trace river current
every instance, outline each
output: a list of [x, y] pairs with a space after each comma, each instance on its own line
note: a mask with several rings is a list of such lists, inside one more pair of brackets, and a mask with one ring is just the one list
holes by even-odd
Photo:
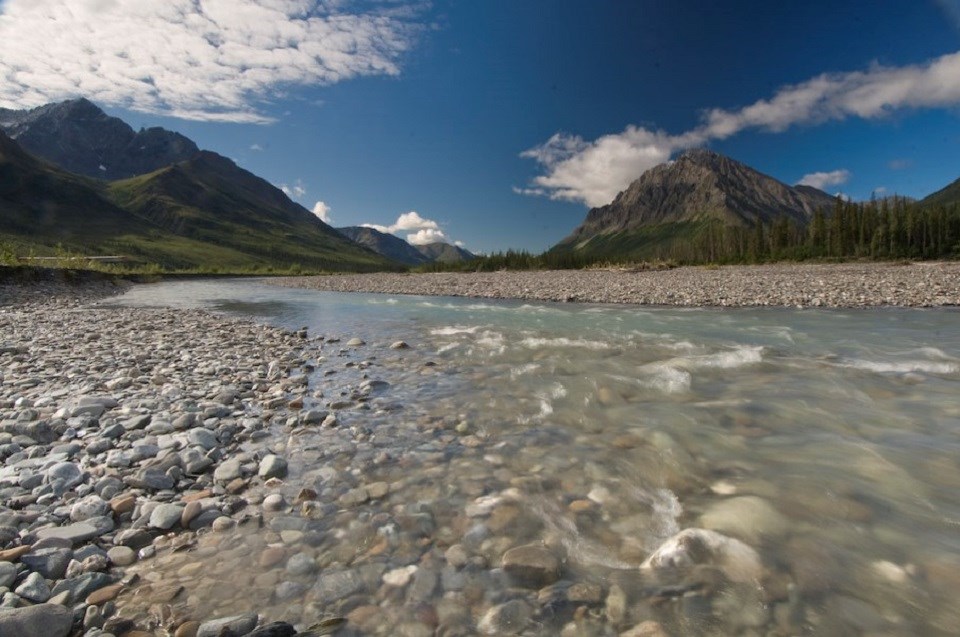
[[[445, 612], [453, 600], [463, 608], [463, 634], [472, 634], [489, 608], [525, 593], [510, 593], [497, 568], [503, 551], [523, 542], [545, 545], [563, 556], [564, 581], [598, 586], [597, 599], [581, 593], [590, 612], [578, 618], [546, 599], [552, 592], [526, 593], [532, 614], [522, 634], [557, 634], [580, 621], [586, 634], [612, 634], [634, 623], [632, 605], [674, 634], [743, 634], [936, 635], [960, 632], [960, 326], [957, 310], [687, 309], [333, 293], [276, 287], [257, 281], [199, 281], [137, 286], [115, 303], [206, 308], [337, 339], [363, 338], [372, 348], [358, 357], [366, 376], [389, 384], [369, 409], [344, 411], [339, 439], [329, 432], [283, 444], [291, 460], [290, 493], [308, 485], [319, 491], [340, 472], [353, 485], [377, 481], [397, 485], [386, 501], [355, 517], [343, 514], [315, 560], [336, 569], [351, 568], [343, 546], [373, 545], [392, 532], [381, 526], [372, 539], [360, 528], [379, 514], [429, 510], [432, 521], [413, 548], [392, 541], [386, 552], [375, 553], [384, 573], [397, 573], [412, 563], [427, 572], [423, 552], [458, 544], [478, 560], [457, 571], [437, 563], [437, 581], [392, 597], [372, 585], [323, 607], [296, 599], [297, 610], [269, 594], [276, 581], [250, 581], [251, 593], [270, 599], [276, 613], [302, 623], [367, 607], [397, 607], [382, 635], [422, 615], [424, 603]], [[683, 586], [683, 581], [655, 581], [638, 568], [665, 540], [688, 527], [712, 529], [757, 551], [764, 573], [748, 585]], [[360, 382], [349, 371], [323, 376], [329, 365], [351, 359], [345, 354], [319, 363], [312, 382], [328, 399], [337, 383]], [[615, 586], [628, 600], [627, 618], [614, 616], [609, 593]], [[401, 338], [412, 348], [400, 358], [387, 347]], [[361, 444], [343, 437], [350, 426], [364, 432]], [[471, 593], [471, 566], [480, 592]]]

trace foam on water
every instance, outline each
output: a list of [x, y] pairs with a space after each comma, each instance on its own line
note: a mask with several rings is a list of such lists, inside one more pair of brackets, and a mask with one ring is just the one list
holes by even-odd
[[960, 373], [960, 364], [947, 362], [914, 360], [900, 361], [875, 361], [859, 359], [850, 359], [840, 363], [840, 366], [878, 373], [907, 373], [914, 372], [936, 374], [953, 374]]
[[462, 334], [476, 334], [480, 326], [467, 327], [461, 326], [448, 326], [444, 327], [431, 329], [429, 333], [436, 336], [450, 336]]
[[548, 338], [544, 337], [528, 337], [519, 342], [520, 346], [530, 349], [536, 349], [552, 347], [583, 348], [594, 350], [603, 350], [612, 348], [609, 343], [584, 339], [574, 339], [563, 337]]

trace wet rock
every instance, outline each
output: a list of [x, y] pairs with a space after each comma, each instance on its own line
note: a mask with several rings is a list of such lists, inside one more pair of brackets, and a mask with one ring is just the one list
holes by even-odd
[[740, 541], [706, 529], [688, 528], [665, 541], [639, 568], [660, 573], [675, 574], [690, 570], [694, 565], [711, 564], [719, 567], [730, 580], [737, 582], [757, 582], [763, 576], [763, 569], [759, 554], [753, 549]]
[[789, 524], [786, 518], [764, 499], [754, 496], [742, 496], [719, 501], [707, 510], [700, 518], [701, 527], [736, 537], [752, 545], [758, 545], [765, 539], [776, 539], [785, 535], [789, 530]]
[[136, 562], [136, 553], [133, 549], [126, 546], [116, 546], [109, 549], [107, 553], [108, 557], [112, 563], [118, 566], [128, 566]]
[[313, 588], [315, 596], [323, 603], [331, 603], [359, 592], [364, 589], [364, 581], [358, 573], [352, 570], [342, 571], [324, 571], [319, 575]]
[[51, 592], [43, 576], [35, 572], [27, 576], [27, 578], [13, 591], [22, 598], [37, 603], [46, 602], [51, 596]]
[[51, 604], [40, 604], [23, 608], [9, 609], [0, 609], [0, 635], [31, 637], [35, 636], [50, 637], [67, 637], [72, 627], [73, 619], [73, 614], [69, 609], [59, 605]]
[[209, 620], [202, 623], [197, 632], [197, 637], [220, 637], [223, 630], [226, 629], [230, 631], [237, 637], [242, 637], [253, 631], [258, 621], [258, 615], [255, 613], [248, 613], [248, 614], [233, 616], [225, 618]]
[[267, 624], [248, 633], [247, 637], [292, 637], [297, 634], [296, 629], [289, 623], [279, 621]]
[[543, 547], [532, 545], [511, 548], [503, 556], [501, 563], [502, 568], [514, 580], [523, 586], [538, 588], [552, 583], [560, 579], [561, 567], [560, 560], [552, 553]]
[[281, 478], [286, 476], [288, 468], [286, 460], [274, 454], [269, 454], [263, 458], [259, 465], [258, 476], [265, 480], [271, 478]]
[[618, 637], [670, 637], [669, 635], [660, 623], [652, 620], [647, 620], [621, 633]]
[[605, 603], [605, 614], [610, 623], [616, 626], [622, 624], [626, 616], [627, 604], [627, 597], [625, 592], [618, 584], [613, 584], [610, 588]]
[[480, 633], [486, 635], [513, 635], [520, 634], [531, 620], [532, 611], [527, 602], [517, 599], [492, 607], [485, 613], [477, 624], [477, 628]]
[[396, 587], [405, 587], [410, 581], [413, 575], [418, 570], [418, 566], [414, 565], [409, 565], [386, 572], [383, 576], [383, 582], [388, 585]]

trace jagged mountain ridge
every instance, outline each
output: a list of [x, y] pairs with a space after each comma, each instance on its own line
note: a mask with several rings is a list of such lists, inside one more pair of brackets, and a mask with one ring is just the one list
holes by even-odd
[[709, 150], [699, 149], [685, 152], [674, 161], [659, 165], [645, 172], [609, 204], [589, 211], [585, 220], [571, 235], [558, 244], [557, 248], [576, 248], [596, 237], [604, 235], [630, 233], [655, 225], [714, 221], [729, 225], [752, 226], [759, 220], [766, 225], [784, 216], [800, 224], [806, 223], [818, 208], [831, 208], [834, 201], [829, 194], [808, 186], [791, 187], [744, 164]]
[[372, 228], [361, 226], [336, 228], [337, 231], [353, 241], [368, 248], [389, 259], [410, 266], [415, 266], [430, 262], [429, 258], [412, 245], [400, 238], [388, 233], [384, 233]]
[[137, 132], [122, 120], [108, 115], [90, 101], [81, 98], [47, 105], [28, 110], [0, 109], [0, 128], [28, 152], [53, 163], [69, 172], [94, 178], [108, 180], [122, 179], [152, 172], [167, 165], [186, 160], [200, 151], [195, 143], [183, 135], [157, 127], [143, 129]]

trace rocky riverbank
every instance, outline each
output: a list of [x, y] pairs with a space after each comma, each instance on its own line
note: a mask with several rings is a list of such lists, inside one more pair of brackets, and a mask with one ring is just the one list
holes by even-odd
[[664, 270], [631, 271], [619, 270], [581, 270], [526, 272], [398, 274], [392, 273], [283, 278], [271, 281], [281, 285], [333, 291], [523, 299], [545, 301], [642, 304], [647, 305], [741, 307], [756, 306], [817, 307], [862, 307], [885, 306], [918, 307], [950, 306], [960, 304], [960, 262], [937, 262], [933, 263], [780, 264], [750, 266], [686, 267]]

